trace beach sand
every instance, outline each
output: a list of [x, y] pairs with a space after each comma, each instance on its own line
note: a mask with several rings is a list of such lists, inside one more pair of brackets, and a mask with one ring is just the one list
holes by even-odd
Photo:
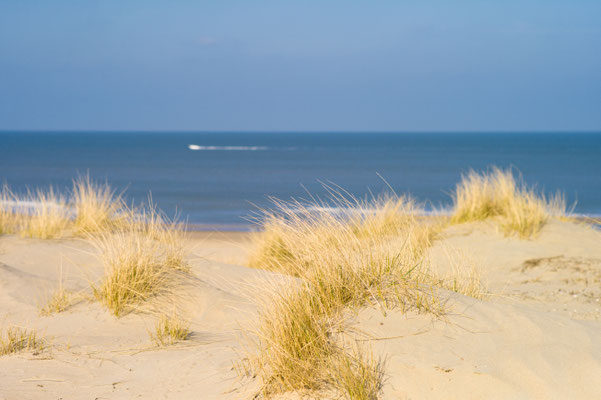
[[[386, 379], [382, 399], [601, 399], [601, 234], [585, 224], [555, 221], [547, 224], [535, 240], [524, 240], [504, 237], [492, 223], [484, 222], [449, 226], [429, 251], [427, 260], [443, 274], [452, 268], [451, 254], [466, 254], [479, 265], [490, 295], [481, 301], [443, 290], [448, 312], [443, 317], [370, 308], [351, 316], [349, 335], [368, 344], [385, 362]], [[128, 399], [132, 398], [173, 399], [249, 399], [255, 394], [260, 384], [250, 377], [240, 378], [235, 367], [245, 351], [241, 328], [254, 321], [258, 312], [254, 301], [267, 279], [274, 281], [278, 274], [245, 267], [253, 233], [192, 233], [190, 263], [196, 280], [168, 303], [154, 306], [164, 311], [173, 309], [191, 322], [192, 338], [178, 345], [156, 348], [149, 336], [158, 316], [152, 308], [117, 319], [91, 298], [89, 284], [103, 273], [92, 247], [82, 239], [39, 240], [0, 235], [0, 328], [17, 326], [34, 329], [51, 343], [46, 350], [0, 356], [0, 399]], [[38, 312], [46, 294], [54, 290], [62, 279], [65, 288], [78, 294], [79, 301], [62, 313], [42, 317]], [[286, 394], [280, 398], [298, 398], [297, 394]]]

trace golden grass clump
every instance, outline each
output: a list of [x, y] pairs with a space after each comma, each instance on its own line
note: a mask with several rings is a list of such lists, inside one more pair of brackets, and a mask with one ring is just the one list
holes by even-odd
[[257, 333], [259, 338], [259, 353], [251, 356], [253, 365], [263, 382], [262, 392], [266, 395], [281, 392], [299, 390], [319, 390], [327, 381], [330, 363], [340, 351], [330, 337], [336, 325], [333, 319], [323, 314], [323, 308], [329, 308], [328, 305], [319, 304], [320, 299], [313, 296], [310, 287], [305, 286], [299, 289], [292, 287], [274, 295], [270, 302], [264, 305]]
[[366, 355], [359, 349], [355, 349], [355, 351], [346, 353], [344, 356], [334, 360], [331, 371], [331, 379], [337, 391], [349, 400], [375, 400], [378, 398], [383, 386], [384, 376], [383, 366], [380, 360], [374, 359], [373, 355]]
[[4, 185], [0, 193], [0, 234], [11, 233], [16, 233], [23, 237], [39, 238], [44, 239], [59, 238], [68, 232], [84, 235], [94, 232], [113, 230], [126, 219], [126, 208], [120, 195], [116, 195], [109, 185], [95, 182], [87, 175], [74, 180], [71, 196], [65, 196], [58, 192], [52, 187], [46, 190], [38, 189], [29, 192], [22, 197], [12, 192], [8, 186]]
[[348, 250], [375, 244], [380, 247], [388, 247], [386, 254], [393, 256], [394, 248], [403, 247], [403, 254], [409, 254], [419, 260], [440, 229], [440, 225], [432, 221], [427, 221], [418, 215], [421, 211], [412, 199], [404, 196], [389, 196], [369, 201], [360, 201], [337, 194], [333, 204], [304, 204], [298, 201], [285, 202], [274, 199], [276, 212], [266, 212], [263, 221], [263, 231], [257, 237], [255, 249], [250, 255], [249, 266], [300, 276], [306, 265], [312, 264], [314, 257], [321, 257], [321, 254], [336, 255], [350, 254]]
[[547, 199], [544, 194], [537, 193], [534, 189], [526, 187], [521, 178], [517, 180], [511, 170], [503, 170], [495, 167], [489, 172], [485, 173], [469, 172], [457, 186], [454, 195], [454, 211], [451, 219], [451, 223], [459, 223], [482, 220], [493, 217], [498, 217], [502, 229], [506, 235], [516, 234], [521, 238], [531, 238], [537, 235], [549, 218], [555, 216], [559, 217], [566, 214], [566, 206], [565, 199], [559, 194]]
[[3, 334], [0, 330], [0, 356], [2, 356], [17, 353], [25, 350], [30, 351], [42, 351], [46, 346], [46, 342], [38, 337], [36, 332], [17, 327], [10, 327]]
[[190, 336], [190, 325], [179, 317], [173, 316], [162, 315], [160, 319], [157, 321], [154, 332], [149, 333], [152, 341], [158, 346], [165, 346], [174, 344], [181, 341], [187, 340]]
[[17, 228], [17, 219], [13, 209], [13, 202], [15, 197], [11, 190], [9, 189], [7, 185], [3, 185], [0, 194], [0, 234], [6, 234], [15, 232]]
[[326, 296], [314, 293], [312, 285], [302, 283], [300, 288], [294, 285], [276, 293], [269, 303], [264, 305], [257, 334], [259, 338], [258, 352], [251, 356], [251, 369], [255, 371], [263, 381], [261, 392], [265, 397], [289, 391], [316, 391], [333, 390], [349, 399], [375, 399], [381, 388], [383, 376], [382, 363], [372, 357], [357, 356], [358, 352], [349, 352], [337, 342], [336, 335], [345, 328], [341, 309], [335, 309]]
[[29, 192], [25, 199], [31, 206], [21, 206], [21, 208], [29, 208], [21, 211], [17, 221], [19, 234], [23, 237], [38, 238], [43, 239], [60, 238], [69, 224], [69, 212], [66, 201], [62, 195], [51, 187], [46, 191], [39, 189], [33, 192]]
[[[335, 199], [342, 209], [297, 202], [276, 202], [276, 212], [267, 213], [264, 233], [260, 235], [257, 249], [251, 259], [251, 266], [273, 270], [300, 278], [283, 289], [279, 286], [262, 308], [257, 331], [257, 353], [249, 357], [254, 369], [263, 381], [262, 393], [266, 396], [287, 391], [318, 390], [333, 388], [346, 394], [348, 398], [375, 398], [375, 388], [381, 387], [380, 365], [349, 353], [338, 344], [334, 334], [343, 328], [343, 310], [373, 305], [386, 309], [400, 306], [401, 310], [416, 309], [439, 313], [442, 307], [436, 298], [422, 287], [421, 257], [436, 232], [435, 226], [419, 220], [414, 203], [403, 197], [392, 197], [371, 202], [340, 201], [339, 197]], [[334, 376], [331, 371], [346, 371], [342, 376]]]
[[113, 232], [100, 232], [89, 236], [90, 242], [94, 245], [105, 268], [105, 274], [99, 283], [91, 285], [95, 296], [100, 301], [116, 316], [120, 316], [152, 298], [169, 293], [188, 277], [188, 266], [185, 260], [185, 250], [183, 233], [178, 225], [169, 221], [152, 208], [148, 211], [136, 212], [129, 209], [126, 222]]
[[123, 213], [124, 203], [120, 195], [116, 195], [114, 190], [107, 184], [98, 183], [90, 180], [89, 175], [84, 175], [73, 181], [73, 186], [72, 201], [75, 211], [74, 225], [76, 233], [80, 234], [84, 234], [115, 229], [124, 220], [125, 216]]

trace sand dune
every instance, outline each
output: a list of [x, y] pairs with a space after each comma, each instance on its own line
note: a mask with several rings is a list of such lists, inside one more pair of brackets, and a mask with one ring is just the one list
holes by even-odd
[[[352, 329], [344, 335], [369, 343], [376, 354], [386, 359], [386, 379], [382, 399], [582, 399], [601, 398], [601, 235], [590, 227], [567, 222], [550, 222], [534, 241], [503, 236], [492, 224], [484, 222], [450, 226], [429, 251], [428, 260], [442, 272], [451, 267], [450, 252], [466, 253], [481, 265], [482, 278], [492, 295], [481, 301], [443, 290], [449, 312], [441, 319], [429, 315], [365, 309], [352, 318]], [[265, 280], [284, 279], [280, 275], [245, 267], [250, 234], [196, 234], [190, 239], [194, 249], [190, 261], [195, 280], [181, 295], [161, 307], [175, 307], [191, 321], [192, 339], [167, 348], [156, 348], [147, 334], [157, 320], [151, 309], [117, 319], [89, 297], [88, 281], [99, 277], [103, 269], [93, 255], [93, 249], [82, 239], [46, 240], [23, 239], [12, 236], [0, 236], [0, 327], [16, 325], [36, 330], [51, 341], [51, 347], [38, 353], [25, 352], [0, 358], [0, 399], [98, 398], [251, 399], [259, 384], [251, 378], [240, 378], [233, 367], [244, 351], [239, 328], [253, 321], [257, 311], [253, 298]], [[61, 275], [66, 289], [79, 294], [79, 300], [64, 313], [40, 317], [38, 309], [44, 293], [56, 288]]]

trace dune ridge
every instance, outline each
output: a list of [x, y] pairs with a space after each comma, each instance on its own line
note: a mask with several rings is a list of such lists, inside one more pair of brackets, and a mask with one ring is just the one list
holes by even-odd
[[[264, 213], [264, 229], [256, 233], [202, 233], [187, 235], [157, 211], [140, 219], [141, 213], [79, 233], [73, 226], [59, 239], [30, 238], [15, 231], [0, 235], [0, 333], [11, 332], [14, 351], [0, 357], [0, 399], [35, 398], [186, 398], [229, 399], [252, 398], [443, 399], [454, 398], [585, 399], [601, 397], [601, 258], [601, 233], [594, 227], [549, 210], [533, 235], [509, 234], [502, 227], [504, 215], [498, 213], [461, 222], [453, 217], [421, 215], [418, 202], [405, 196], [392, 195], [361, 202], [334, 190], [332, 202], [342, 206], [334, 209], [323, 203], [276, 202], [274, 209]], [[120, 265], [134, 265], [125, 276], [141, 277], [139, 266], [159, 275], [158, 292], [140, 289], [131, 278], [114, 281], [116, 292], [126, 290], [127, 305], [119, 310], [94, 294]], [[50, 308], [43, 294], [59, 294]], [[86, 221], [106, 221], [101, 214]], [[122, 260], [145, 260], [140, 265]], [[514, 195], [535, 193], [516, 190]], [[353, 211], [341, 214], [339, 208]]]

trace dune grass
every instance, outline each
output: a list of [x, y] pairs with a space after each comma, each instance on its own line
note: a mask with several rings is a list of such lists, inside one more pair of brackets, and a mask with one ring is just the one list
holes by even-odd
[[18, 195], [11, 191], [7, 184], [3, 186], [0, 195], [0, 234], [16, 233], [23, 237], [47, 239], [58, 238], [72, 233], [85, 236], [92, 232], [109, 231], [116, 228], [127, 216], [121, 211], [126, 208], [120, 195], [116, 195], [114, 191], [109, 185], [96, 182], [90, 179], [89, 175], [85, 175], [74, 180], [72, 191], [66, 195], [60, 193], [54, 188], [29, 190], [26, 195]]
[[105, 274], [99, 283], [92, 283], [93, 295], [117, 317], [129, 312], [150, 299], [170, 293], [189, 277], [182, 227], [163, 216], [153, 207], [145, 211], [128, 210], [128, 216], [116, 230], [109, 232], [99, 232], [89, 235], [88, 239], [96, 249], [105, 269]]
[[174, 344], [181, 341], [187, 340], [190, 336], [190, 325], [182, 319], [174, 315], [172, 316], [168, 316], [163, 314], [157, 322], [155, 328], [154, 332], [149, 332], [151, 340], [158, 346], [166, 346]]
[[[26, 196], [17, 196], [5, 185], [0, 194], [0, 233], [17, 233], [23, 237], [50, 239], [72, 233], [86, 237], [97, 250], [104, 265], [106, 274], [100, 282], [92, 283], [93, 294], [116, 316], [123, 315], [148, 300], [167, 293], [177, 285], [186, 279], [188, 268], [185, 260], [186, 252], [183, 239], [183, 226], [165, 217], [152, 205], [135, 209], [126, 206], [123, 200], [108, 185], [92, 181], [86, 174], [73, 181], [73, 191], [68, 199], [54, 189], [30, 191]], [[46, 314], [63, 311], [70, 303], [70, 294], [59, 288], [40, 309], [41, 313]]]
[[521, 177], [516, 178], [511, 170], [504, 170], [494, 167], [489, 171], [482, 173], [470, 171], [457, 186], [453, 196], [454, 202], [454, 210], [451, 219], [451, 223], [459, 223], [482, 220], [494, 217], [498, 219], [502, 231], [507, 235], [516, 235], [522, 238], [534, 238], [550, 218], [566, 215], [566, 203], [564, 198], [560, 193], [549, 198], [533, 189], [526, 186]]
[[106, 183], [99, 183], [91, 180], [88, 174], [80, 177], [73, 181], [73, 188], [71, 201], [75, 210], [75, 218], [73, 223], [76, 234], [87, 234], [102, 231], [109, 231], [115, 229], [125, 220], [126, 216], [123, 212], [125, 208], [123, 199]]
[[445, 262], [449, 265], [449, 269], [445, 274], [441, 274], [435, 267], [431, 266], [429, 275], [430, 283], [436, 286], [470, 297], [482, 300], [487, 298], [489, 294], [485, 285], [482, 281], [482, 270], [481, 263], [472, 255], [459, 249], [448, 247], [444, 247]]
[[65, 290], [61, 283], [57, 289], [49, 295], [47, 297], [40, 307], [39, 311], [41, 315], [48, 316], [53, 314], [60, 313], [68, 309], [73, 303], [73, 295], [70, 291]]
[[408, 198], [392, 196], [367, 202], [348, 199], [335, 193], [334, 204], [290, 202], [275, 201], [276, 211], [266, 213], [264, 228], [250, 261], [251, 266], [280, 272], [300, 278], [289, 285], [272, 290], [269, 298], [261, 308], [257, 334], [256, 352], [250, 354], [252, 368], [263, 381], [262, 392], [264, 396], [290, 391], [316, 391], [332, 388], [351, 399], [372, 399], [377, 397], [382, 379], [381, 363], [368, 357], [358, 357], [344, 349], [335, 338], [335, 333], [344, 328], [344, 310], [354, 310], [369, 305], [380, 307], [384, 311], [391, 308], [412, 309], [441, 313], [442, 305], [434, 295], [422, 286], [423, 273], [421, 266], [423, 253], [430, 245], [438, 229], [436, 225], [420, 220], [415, 203]]
[[17, 221], [11, 205], [14, 199], [14, 195], [10, 189], [7, 185], [3, 185], [0, 194], [0, 234], [7, 234], [14, 233], [17, 228]]
[[15, 327], [10, 327], [4, 332], [0, 331], [0, 356], [8, 355], [24, 351], [42, 351], [46, 346], [46, 342], [38, 337], [36, 331]]
[[33, 191], [29, 191], [24, 195], [18, 195], [11, 191], [8, 186], [4, 185], [0, 194], [0, 234], [18, 234], [22, 237], [49, 239], [61, 237], [70, 224], [67, 203], [64, 196], [51, 187], [46, 190], [38, 189]]
[[[429, 246], [442, 226], [433, 221], [427, 221], [417, 215], [420, 211], [415, 202], [410, 197], [386, 196], [368, 201], [360, 201], [337, 193], [332, 199], [333, 204], [315, 203], [304, 203], [297, 201], [286, 202], [274, 199], [275, 211], [264, 211], [262, 222], [263, 228], [262, 233], [258, 236], [248, 266], [281, 272], [296, 276], [302, 276], [306, 265], [310, 265], [315, 257], [320, 257], [320, 254], [348, 254], [350, 249], [356, 249], [374, 242], [381, 246], [395, 247], [390, 245], [401, 238], [403, 242], [404, 253], [418, 259]], [[394, 252], [389, 249], [385, 253], [390, 255]]]
[[20, 236], [24, 237], [45, 239], [60, 238], [69, 224], [69, 214], [65, 198], [61, 194], [56, 192], [51, 186], [48, 190], [43, 190], [39, 189], [28, 193], [25, 198], [25, 202], [36, 205], [28, 210], [21, 210], [17, 223]]
[[384, 376], [383, 363], [379, 360], [375, 359], [372, 354], [366, 354], [360, 349], [355, 349], [354, 351], [348, 352], [342, 357], [334, 361], [330, 371], [331, 379], [337, 391], [349, 400], [376, 400], [381, 392], [383, 386]]

